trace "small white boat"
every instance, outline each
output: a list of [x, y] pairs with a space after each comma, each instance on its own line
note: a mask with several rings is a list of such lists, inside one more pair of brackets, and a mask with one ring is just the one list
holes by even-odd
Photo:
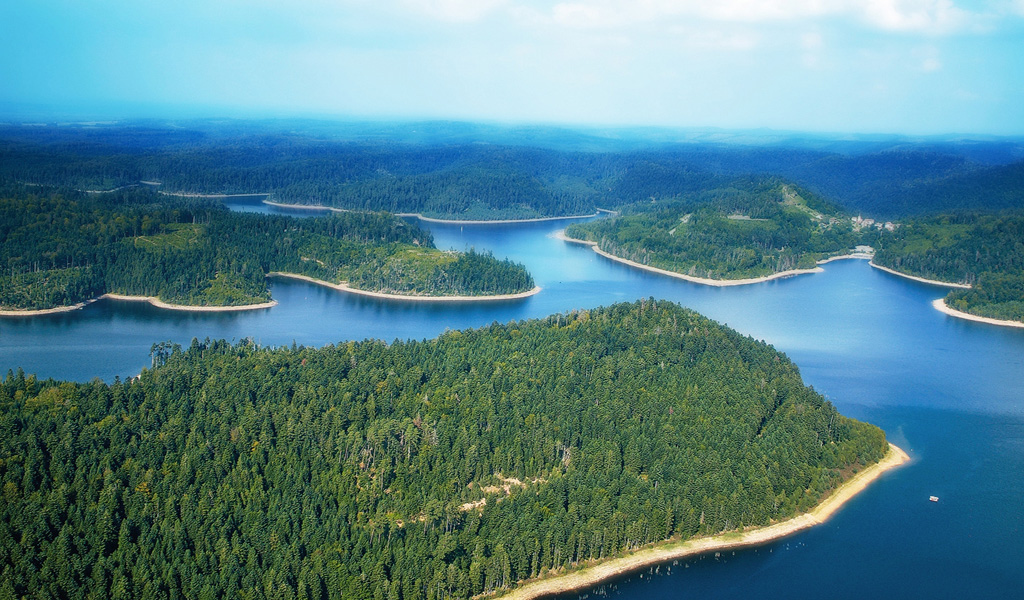
[[933, 495], [929, 497], [929, 500], [932, 502], [937, 502], [939, 501], [939, 497]]

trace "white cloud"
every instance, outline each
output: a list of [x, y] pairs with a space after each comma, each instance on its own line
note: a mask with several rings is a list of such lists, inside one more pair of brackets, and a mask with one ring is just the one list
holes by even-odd
[[800, 60], [802, 65], [809, 69], [817, 69], [822, 67], [822, 60], [821, 55], [825, 45], [823, 36], [819, 33], [814, 31], [805, 33], [800, 36], [800, 45], [803, 51]]
[[[525, 4], [523, 0], [515, 0], [512, 13], [524, 21], [574, 28], [620, 28], [641, 23], [677, 22], [701, 20], [729, 23], [752, 23], [806, 21], [828, 18], [855, 20], [870, 27], [890, 31], [941, 34], [973, 28], [988, 17], [959, 8], [952, 0], [645, 0], [569, 0], [540, 5]], [[1014, 0], [1017, 9], [1024, 14], [1024, 0]], [[444, 0], [451, 3], [463, 4], [465, 0]], [[429, 0], [414, 0], [421, 3]]]
[[550, 18], [554, 24], [575, 28], [605, 28], [620, 25], [629, 20], [628, 16], [620, 12], [613, 7], [601, 6], [579, 2], [561, 3], [554, 6], [551, 11]]
[[807, 50], [817, 50], [823, 47], [824, 41], [820, 33], [814, 32], [803, 33], [801, 37], [801, 46]]
[[945, 33], [965, 28], [971, 19], [971, 14], [955, 6], [951, 0], [868, 0], [863, 6], [863, 16], [869, 23], [886, 30], [899, 31], [912, 31], [932, 33]]
[[468, 23], [478, 21], [508, 3], [508, 0], [399, 0], [400, 4], [404, 7], [438, 20], [459, 23]]
[[918, 66], [921, 71], [925, 73], [931, 73], [939, 71], [943, 68], [943, 64], [940, 59], [940, 54], [939, 49], [933, 46], [924, 46], [913, 51], [913, 56], [918, 62]]
[[686, 34], [686, 45], [691, 48], [703, 50], [721, 50], [744, 51], [755, 49], [760, 42], [760, 37], [750, 32], [730, 32], [704, 29], [697, 31], [692, 31]]

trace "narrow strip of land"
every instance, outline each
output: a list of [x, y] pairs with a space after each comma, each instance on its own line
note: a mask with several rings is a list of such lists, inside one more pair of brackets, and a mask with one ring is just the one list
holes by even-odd
[[203, 198], [218, 199], [240, 197], [267, 196], [270, 194], [268, 193], [255, 192], [251, 193], [225, 194], [212, 194], [181, 192], [177, 192], [161, 191], [163, 190], [157, 192], [157, 193], [168, 196], [192, 198]]
[[[424, 216], [419, 213], [395, 213], [395, 216], [402, 217], [416, 218], [422, 221], [445, 224], [468, 225], [509, 224], [552, 221], [600, 216], [601, 210], [592, 214], [568, 216], [546, 217], [519, 219], [485, 220], [466, 220], [433, 218]], [[279, 208], [305, 210], [341, 212], [361, 212], [352, 210], [320, 205], [287, 204], [268, 200], [263, 200], [265, 204]]]
[[870, 265], [875, 268], [894, 275], [927, 284], [945, 287], [968, 289], [972, 287], [968, 284], [952, 283], [938, 280], [933, 280], [906, 274], [890, 268], [879, 265], [871, 261]]
[[942, 297], [931, 302], [934, 308], [947, 315], [962, 319], [989, 324], [1008, 327], [1024, 328], [1024, 322], [1008, 320], [1003, 320], [980, 316], [957, 310], [946, 305]]
[[889, 451], [881, 461], [862, 470], [848, 480], [811, 511], [793, 518], [768, 526], [747, 531], [730, 532], [710, 537], [679, 541], [662, 542], [617, 558], [609, 559], [576, 571], [548, 576], [526, 582], [502, 597], [517, 600], [532, 600], [554, 594], [578, 591], [592, 587], [604, 581], [651, 566], [669, 561], [714, 551], [761, 545], [824, 522], [843, 505], [884, 473], [909, 461], [908, 455], [895, 445], [889, 444]]
[[159, 298], [151, 296], [139, 296], [107, 293], [99, 297], [102, 299], [109, 299], [129, 301], [147, 302], [156, 307], [171, 310], [193, 312], [232, 312], [263, 309], [270, 308], [278, 304], [275, 300], [263, 303], [245, 305], [229, 306], [204, 306], [182, 305], [173, 304], [162, 301]]
[[[0, 317], [14, 317], [46, 315], [74, 311], [100, 299], [108, 299], [147, 302], [156, 307], [170, 310], [196, 312], [232, 312], [270, 308], [277, 305], [276, 299], [263, 303], [233, 306], [195, 306], [171, 304], [151, 296], [140, 296], [106, 293], [98, 298], [72, 305], [47, 309], [25, 310], [8, 309], [0, 311]], [[513, 300], [522, 299], [539, 293], [543, 288], [536, 286], [529, 291], [513, 294], [466, 296], [440, 296], [408, 295], [369, 291], [351, 287], [344, 283], [337, 284], [302, 275], [280, 272], [270, 272], [267, 277], [282, 277], [302, 280], [344, 292], [382, 299], [423, 302], [479, 302]]]
[[56, 314], [78, 310], [97, 300], [95, 299], [84, 302], [77, 303], [73, 305], [57, 307], [46, 309], [28, 309], [24, 310], [16, 309], [6, 309], [0, 310], [0, 316], [5, 317], [23, 317]]
[[568, 219], [578, 219], [599, 216], [601, 212], [596, 212], [592, 214], [549, 217], [544, 217], [521, 219], [479, 220], [469, 220], [443, 219], [426, 217], [418, 213], [404, 213], [396, 216], [413, 217], [423, 221], [437, 223], [463, 225], [475, 225], [508, 224], [540, 222], [554, 221]]
[[863, 260], [871, 260], [874, 254], [862, 252], [855, 252], [849, 254], [839, 255], [816, 261], [818, 265], [826, 264], [838, 260], [854, 259]]
[[806, 274], [824, 272], [819, 266], [812, 269], [797, 269], [774, 273], [763, 277], [726, 280], [696, 277], [647, 265], [616, 256], [600, 249], [596, 242], [576, 239], [566, 236], [564, 230], [554, 233], [556, 238], [567, 242], [590, 246], [594, 252], [604, 257], [633, 267], [699, 284], [718, 287], [724, 287], [754, 284], [772, 280]]
[[354, 288], [344, 283], [333, 283], [307, 276], [282, 272], [270, 272], [267, 277], [281, 277], [301, 280], [327, 287], [344, 292], [382, 299], [422, 302], [469, 302], [515, 300], [525, 298], [539, 293], [542, 288], [537, 286], [528, 291], [515, 294], [487, 295], [473, 296], [441, 296], [407, 295], [370, 291]]

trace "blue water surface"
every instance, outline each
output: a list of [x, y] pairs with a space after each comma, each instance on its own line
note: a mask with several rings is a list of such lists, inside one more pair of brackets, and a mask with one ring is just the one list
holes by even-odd
[[[150, 345], [163, 339], [186, 345], [194, 338], [253, 339], [262, 344], [321, 346], [346, 340], [430, 338], [448, 329], [480, 326], [649, 297], [676, 301], [786, 352], [801, 369], [803, 377], [847, 415], [878, 425], [913, 458], [911, 463], [885, 475], [823, 525], [761, 547], [681, 561], [627, 576], [584, 593], [628, 598], [1024, 598], [1024, 331], [958, 320], [933, 310], [930, 302], [946, 290], [877, 271], [860, 259], [827, 263], [824, 272], [747, 286], [714, 288], [646, 272], [599, 257], [587, 247], [565, 243], [553, 236], [568, 220], [522, 224], [470, 225], [427, 223], [439, 248], [484, 250], [526, 264], [544, 291], [525, 300], [490, 303], [411, 303], [354, 296], [300, 281], [275, 279], [270, 286], [278, 307], [241, 313], [180, 313], [131, 302], [104, 300], [68, 314], [0, 319], [0, 368], [77, 381], [132, 376], [150, 364]], [[275, 212], [262, 205], [242, 202], [241, 209]]]

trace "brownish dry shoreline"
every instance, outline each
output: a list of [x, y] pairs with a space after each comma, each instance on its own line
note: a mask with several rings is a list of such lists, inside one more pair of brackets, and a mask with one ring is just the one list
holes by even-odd
[[337, 284], [307, 276], [289, 273], [277, 272], [270, 272], [267, 277], [281, 277], [301, 280], [344, 292], [382, 299], [421, 302], [471, 302], [492, 301], [513, 300], [525, 298], [539, 293], [543, 289], [537, 286], [526, 292], [515, 294], [480, 296], [427, 296], [392, 294], [363, 290], [351, 287], [343, 283]]
[[515, 600], [533, 600], [553, 594], [581, 591], [608, 580], [651, 566], [682, 558], [715, 551], [761, 545], [824, 522], [843, 505], [884, 473], [909, 461], [909, 456], [895, 445], [889, 443], [889, 451], [881, 461], [862, 470], [848, 480], [811, 511], [772, 525], [745, 531], [730, 532], [710, 537], [660, 543], [574, 571], [546, 576], [526, 582], [500, 597]]

